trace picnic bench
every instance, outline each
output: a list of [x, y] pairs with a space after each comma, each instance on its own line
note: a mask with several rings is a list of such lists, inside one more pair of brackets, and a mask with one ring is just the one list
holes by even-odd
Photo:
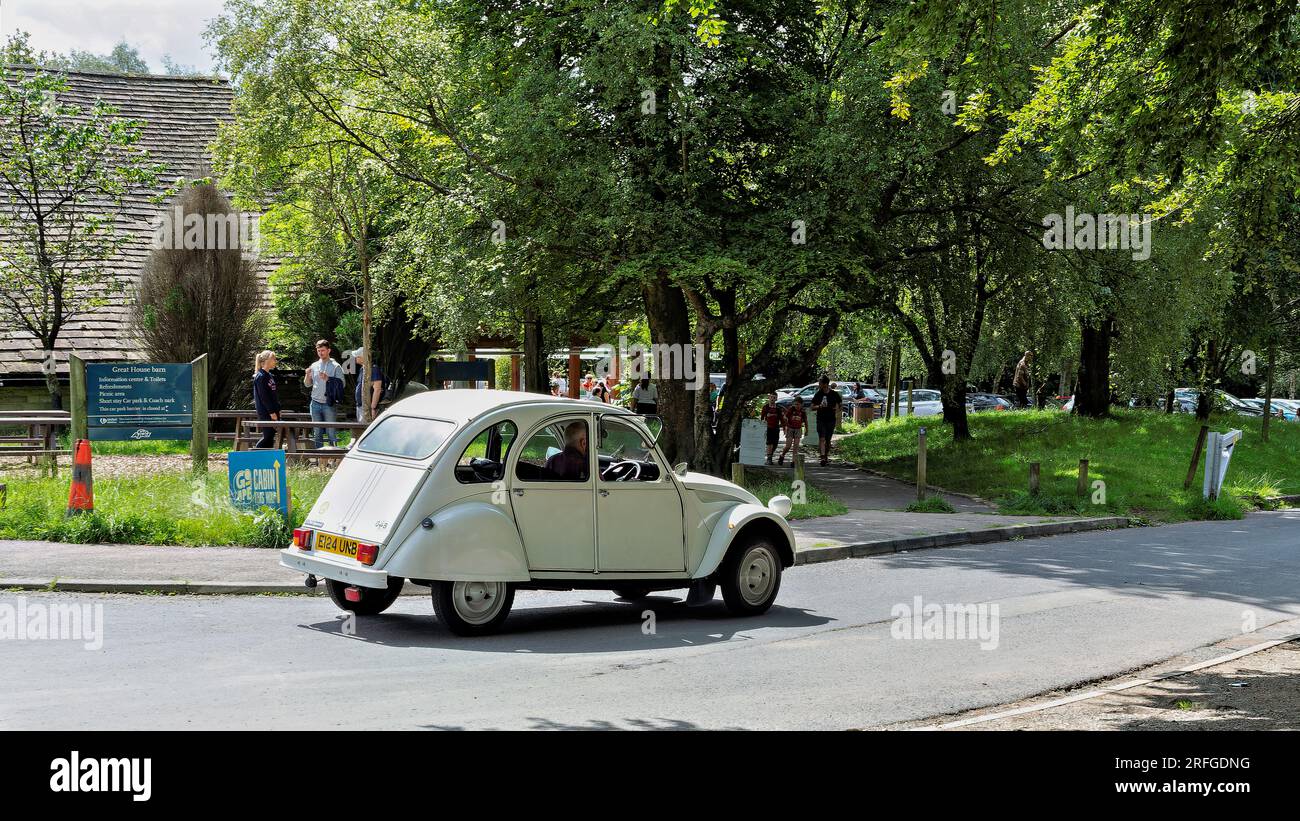
[[[209, 427], [209, 440], [232, 440], [232, 448], [236, 450], [245, 449], [260, 438], [260, 434], [254, 430], [244, 431], [241, 423], [249, 420], [256, 421], [256, 410], [217, 410], [208, 412]], [[282, 411], [280, 417], [286, 420], [309, 419], [311, 414], [304, 412]], [[228, 420], [234, 422], [229, 431], [218, 431], [215, 422], [223, 422]]]
[[11, 428], [26, 429], [25, 433], [0, 435], [0, 458], [11, 456], [23, 456], [30, 463], [36, 463], [38, 457], [44, 457], [47, 464], [57, 471], [57, 456], [71, 453], [58, 448], [58, 430], [70, 423], [70, 415], [61, 411], [33, 412], [0, 412], [0, 429]]
[[327, 459], [339, 460], [348, 453], [347, 448], [315, 448], [312, 429], [317, 428], [340, 431], [350, 431], [358, 435], [370, 425], [363, 422], [319, 422], [309, 419], [256, 420], [238, 420], [243, 427], [257, 430], [272, 429], [276, 431], [276, 446], [284, 449], [288, 462]]

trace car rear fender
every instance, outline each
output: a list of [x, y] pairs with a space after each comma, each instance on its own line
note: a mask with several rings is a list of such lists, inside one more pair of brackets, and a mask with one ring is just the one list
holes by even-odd
[[785, 519], [763, 506], [745, 503], [741, 503], [732, 508], [727, 514], [718, 519], [703, 557], [691, 578], [704, 578], [714, 573], [721, 564], [731, 546], [738, 538], [747, 537], [758, 532], [769, 537], [779, 552], [783, 568], [793, 565], [795, 540], [793, 532]]
[[[402, 542], [383, 568], [389, 574], [413, 579], [453, 581], [509, 581], [524, 582], [530, 579], [527, 558], [514, 521], [506, 508], [491, 503], [491, 492], [460, 499], [426, 517], [433, 527], [417, 526]], [[420, 515], [414, 508], [407, 515]]]

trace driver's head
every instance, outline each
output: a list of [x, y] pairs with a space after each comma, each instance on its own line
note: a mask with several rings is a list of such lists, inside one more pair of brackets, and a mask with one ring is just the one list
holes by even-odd
[[588, 436], [586, 424], [580, 421], [575, 421], [566, 426], [565, 435], [566, 445], [574, 448], [580, 451], [581, 453], [586, 454], [588, 445]]

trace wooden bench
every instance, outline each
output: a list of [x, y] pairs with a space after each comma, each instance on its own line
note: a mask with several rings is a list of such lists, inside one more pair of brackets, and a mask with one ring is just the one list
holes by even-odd
[[368, 423], [346, 422], [319, 422], [308, 419], [286, 419], [274, 421], [252, 420], [241, 420], [243, 427], [258, 430], [268, 428], [276, 430], [276, 445], [285, 450], [287, 461], [330, 460], [336, 461], [344, 457], [349, 451], [345, 448], [315, 448], [312, 438], [312, 429], [319, 428], [353, 432], [355, 437], [369, 427]]

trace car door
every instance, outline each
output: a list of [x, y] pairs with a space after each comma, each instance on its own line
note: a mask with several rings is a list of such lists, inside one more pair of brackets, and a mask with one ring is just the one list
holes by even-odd
[[600, 470], [597, 480], [597, 567], [602, 572], [681, 572], [685, 570], [685, 546], [682, 502], [676, 485], [646, 438], [635, 426], [611, 414], [600, 419], [597, 452]]
[[592, 414], [567, 414], [549, 420], [529, 433], [518, 450], [510, 476], [510, 501], [531, 570], [593, 572], [596, 565], [595, 536], [595, 482], [591, 450], [588, 445]]

